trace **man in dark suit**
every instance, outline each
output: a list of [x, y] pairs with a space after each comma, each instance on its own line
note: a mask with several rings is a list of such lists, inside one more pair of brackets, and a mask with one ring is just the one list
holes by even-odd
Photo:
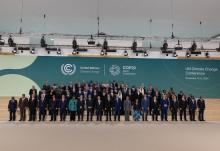
[[178, 107], [179, 106], [178, 103], [177, 99], [175, 95], [172, 95], [172, 100], [170, 100], [170, 104], [171, 116], [173, 122], [174, 120], [177, 121], [177, 117]]
[[46, 108], [47, 104], [45, 96], [42, 94], [40, 99], [39, 100], [38, 104], [39, 112], [39, 121], [42, 121], [40, 120], [45, 121], [46, 112]]
[[26, 109], [28, 106], [28, 100], [25, 96], [25, 94], [22, 94], [22, 96], [19, 100], [18, 107], [19, 105], [20, 113], [20, 120], [18, 121], [25, 121], [26, 119]]
[[34, 94], [33, 93], [29, 100], [28, 104], [29, 110], [29, 121], [35, 121], [36, 119], [36, 115], [37, 103], [38, 105], [37, 100]]
[[158, 118], [160, 106], [159, 104], [160, 104], [158, 101], [156, 96], [153, 97], [152, 108], [152, 121], [156, 120], [157, 122], [158, 120]]
[[51, 100], [50, 103], [49, 107], [50, 106], [49, 108], [50, 110], [51, 120], [49, 121], [56, 121], [56, 119], [57, 113], [56, 115], [57, 107], [57, 103], [55, 95], [53, 95]]
[[165, 121], [163, 120], [168, 121], [168, 112], [169, 102], [167, 97], [164, 93], [163, 96], [164, 97], [160, 100], [161, 110], [161, 121]]
[[92, 121], [93, 119], [93, 114], [94, 100], [92, 98], [91, 94], [89, 94], [87, 100], [86, 100], [87, 114], [87, 121], [90, 121], [88, 120]]
[[15, 121], [16, 120], [16, 116], [17, 104], [17, 99], [16, 101], [14, 97], [12, 97], [10, 101], [9, 99], [8, 107], [9, 115], [9, 121]]
[[115, 122], [117, 117], [118, 121], [120, 121], [120, 114], [122, 106], [122, 102], [118, 96], [117, 94], [116, 97], [117, 98], [115, 98], [113, 107], [114, 111], [114, 120]]
[[97, 97], [96, 105], [96, 109], [97, 121], [102, 121], [102, 117], [103, 107], [103, 103], [100, 96]]
[[107, 121], [111, 121], [112, 106], [113, 102], [112, 104], [112, 99], [109, 93], [107, 96], [107, 98], [104, 108], [105, 108], [106, 120]]
[[85, 102], [83, 98], [83, 95], [81, 94], [78, 101], [77, 106], [78, 120], [79, 121], [83, 121], [84, 113], [84, 108]]
[[199, 110], [198, 120], [201, 121], [205, 121], [204, 118], [205, 105], [205, 101], [201, 96], [197, 101], [198, 110]]
[[60, 121], [65, 121], [66, 117], [67, 106], [65, 97], [66, 96], [62, 95], [59, 107], [60, 109]]
[[193, 96], [189, 103], [190, 119], [192, 121], [196, 121], [195, 118], [195, 112], [197, 108], [197, 103], [195, 98]]
[[32, 86], [32, 87], [29, 91], [30, 98], [33, 94], [36, 98], [37, 96], [37, 88], [36, 90], [35, 86]]
[[183, 95], [181, 99], [179, 97], [178, 103], [179, 101], [179, 105], [180, 117], [180, 121], [182, 121], [182, 116], [184, 116], [184, 120], [187, 121], [186, 113], [187, 105], [186, 97]]

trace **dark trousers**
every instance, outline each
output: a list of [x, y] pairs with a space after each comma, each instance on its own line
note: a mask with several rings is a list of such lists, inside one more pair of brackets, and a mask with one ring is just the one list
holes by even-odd
[[97, 117], [97, 121], [102, 121], [102, 111], [98, 110], [96, 112]]
[[106, 115], [106, 121], [111, 121], [111, 111], [112, 113], [111, 109], [108, 109], [105, 111]]
[[25, 121], [26, 119], [26, 109], [20, 109], [20, 121]]
[[83, 121], [84, 115], [84, 110], [82, 109], [81, 108], [78, 112], [78, 121]]
[[184, 116], [184, 120], [187, 121], [186, 114], [186, 109], [180, 109], [180, 119], [182, 122], [182, 116]]
[[189, 112], [190, 116], [190, 120], [192, 121], [195, 121], [195, 110], [190, 110], [190, 114]]
[[92, 121], [93, 119], [93, 109], [92, 108], [88, 108], [87, 111], [87, 121], [90, 121], [88, 120]]
[[115, 122], [117, 117], [118, 121], [120, 121], [120, 111], [115, 111], [114, 118], [114, 120]]
[[148, 121], [148, 110], [144, 111], [142, 113], [142, 121]]
[[198, 118], [199, 121], [204, 121], [204, 110], [203, 109], [201, 110], [200, 108]]
[[49, 121], [56, 121], [56, 117], [57, 115], [56, 110], [51, 110], [51, 114], [50, 112], [51, 116], [51, 120]]
[[152, 110], [152, 121], [156, 121], [154, 120], [158, 121], [158, 113], [159, 115], [158, 111], [154, 110]]
[[39, 121], [42, 121], [40, 120], [45, 121], [46, 114], [46, 110], [39, 110]]
[[177, 110], [173, 110], [172, 109], [171, 114], [172, 121], [175, 121], [173, 120], [177, 121]]
[[125, 121], [130, 121], [130, 110], [125, 110], [125, 114], [124, 112], [125, 116]]
[[76, 111], [70, 111], [70, 121], [75, 121], [76, 113]]
[[167, 117], [168, 116], [167, 113], [168, 112], [167, 109], [162, 109], [164, 110], [160, 110], [162, 111], [161, 116], [161, 121], [165, 121], [163, 120], [167, 121], [168, 120]]
[[36, 109], [32, 109], [28, 112], [30, 112], [29, 115], [29, 121], [35, 121], [36, 119]]
[[60, 121], [65, 121], [66, 117], [66, 111], [65, 110], [61, 110], [60, 113]]
[[149, 115], [152, 115], [152, 105], [150, 105], [149, 108]]
[[8, 111], [10, 112], [9, 117], [9, 121], [15, 121], [16, 119], [16, 111]]

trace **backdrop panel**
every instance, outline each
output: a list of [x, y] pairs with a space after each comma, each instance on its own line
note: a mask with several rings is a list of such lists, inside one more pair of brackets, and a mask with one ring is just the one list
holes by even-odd
[[[172, 87], [177, 91], [182, 90], [187, 93], [191, 93], [198, 97], [199, 95], [210, 98], [220, 98], [220, 60], [180, 60], [172, 59], [174, 60], [162, 59], [141, 59], [119, 58], [100, 58], [66, 57], [47, 57], [39, 56], [41, 57], [15, 56], [0, 56], [0, 75], [1, 88], [2, 90], [9, 81], [4, 80], [8, 78], [1, 78], [2, 76], [6, 77], [10, 75], [20, 75], [31, 80], [35, 84], [41, 87], [47, 79], [51, 84], [54, 83], [59, 84], [63, 83], [67, 84], [71, 82], [84, 81], [94, 81], [105, 82], [118, 81], [127, 83], [131, 86], [133, 85], [138, 86], [143, 83], [147, 88], [150, 84], [160, 89], [167, 89]], [[27, 65], [27, 60], [33, 60]], [[17, 89], [23, 86], [16, 86]], [[1, 92], [0, 96], [5, 96]], [[15, 68], [15, 66], [19, 66], [19, 68]], [[22, 69], [21, 65], [25, 66]], [[9, 89], [4, 91], [10, 91]], [[4, 60], [4, 63], [1, 61]]]

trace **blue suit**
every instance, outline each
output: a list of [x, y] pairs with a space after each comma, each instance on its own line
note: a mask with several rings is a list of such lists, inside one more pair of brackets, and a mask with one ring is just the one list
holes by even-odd
[[122, 103], [120, 99], [118, 98], [117, 100], [117, 97], [114, 101], [114, 107], [113, 105], [114, 111], [114, 119], [116, 122], [116, 117], [118, 117], [118, 121], [120, 121], [120, 112], [122, 107]]
[[43, 100], [40, 99], [38, 104], [39, 110], [39, 121], [41, 121], [41, 117], [43, 116], [43, 122], [45, 120], [46, 112], [46, 100], [45, 99]]
[[16, 116], [17, 104], [17, 100], [10, 100], [8, 105], [8, 109], [10, 113], [9, 121], [13, 121], [11, 120], [15, 121], [16, 120]]
[[171, 113], [172, 121], [175, 121], [173, 120], [177, 121], [177, 114], [179, 105], [180, 104], [176, 101], [171, 100], [170, 105]]
[[161, 119], [162, 121], [165, 120], [167, 121], [167, 115], [169, 103], [170, 102], [166, 99], [161, 99]]
[[197, 105], [196, 100], [194, 100], [190, 99], [189, 102], [189, 109], [190, 119], [191, 121], [195, 121], [195, 112], [197, 108]]
[[60, 112], [60, 121], [65, 121], [66, 117], [66, 115], [67, 103], [65, 102], [67, 102], [65, 99], [64, 101], [60, 101], [60, 106], [59, 104]]
[[150, 97], [148, 97], [145, 99], [143, 98], [141, 102], [142, 115], [142, 119], [143, 121], [147, 121], [148, 111], [148, 109], [150, 105]]

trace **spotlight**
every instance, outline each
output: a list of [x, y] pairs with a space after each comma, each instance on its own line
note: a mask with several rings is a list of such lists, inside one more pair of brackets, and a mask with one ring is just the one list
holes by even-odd
[[61, 55], [61, 51], [60, 47], [57, 51], [57, 54], [60, 55]]
[[79, 53], [74, 49], [72, 53], [73, 55], [77, 55]]
[[178, 56], [175, 50], [173, 53], [173, 57], [177, 57]]
[[126, 49], [124, 52], [124, 56], [128, 56], [128, 53]]
[[209, 58], [210, 56], [209, 52], [207, 51], [205, 54], [206, 58]]
[[35, 54], [35, 49], [33, 47], [30, 52], [31, 54]]
[[144, 57], [147, 57], [148, 55], [147, 51], [144, 52]]
[[12, 53], [16, 54], [17, 52], [17, 48], [15, 47], [12, 51]]
[[100, 55], [103, 56], [105, 54], [103, 50], [102, 49]]
[[188, 52], [186, 52], [186, 56], [187, 58], [191, 57], [191, 54]]

